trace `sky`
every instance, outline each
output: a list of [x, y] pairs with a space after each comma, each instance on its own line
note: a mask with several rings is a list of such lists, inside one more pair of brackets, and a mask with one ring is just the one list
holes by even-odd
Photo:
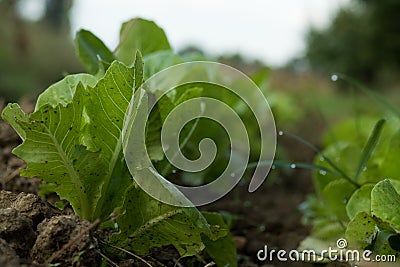
[[[115, 48], [118, 42], [120, 25], [131, 18], [140, 17], [155, 21], [160, 26], [164, 29], [174, 49], [181, 49], [188, 45], [195, 45], [201, 48], [211, 55], [240, 53], [251, 59], [258, 59], [269, 65], [276, 66], [282, 65], [292, 58], [300, 55], [304, 52], [306, 30], [312, 25], [320, 28], [326, 26], [337, 9], [349, 0], [281, 0], [277, 1], [267, 0], [130, 0], [75, 0], [71, 15], [72, 36], [81, 28], [90, 30], [104, 41], [111, 49]], [[33, 3], [36, 1], [29, 0], [25, 2]]]

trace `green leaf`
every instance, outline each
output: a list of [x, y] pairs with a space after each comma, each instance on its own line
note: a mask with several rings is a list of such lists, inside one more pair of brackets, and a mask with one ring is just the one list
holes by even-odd
[[[161, 132], [162, 126], [167, 117], [172, 110], [181, 103], [193, 98], [201, 96], [203, 89], [201, 88], [195, 87], [193, 88], [188, 88], [181, 94], [177, 100], [173, 100], [167, 95], [165, 95], [160, 98], [150, 114], [148, 122], [146, 128], [146, 142], [147, 150], [149, 154], [151, 160], [160, 161], [164, 159], [164, 154], [163, 149], [161, 143]], [[184, 137], [182, 142], [180, 144], [182, 148], [187, 142], [190, 137], [197, 120], [194, 122], [190, 122], [188, 126], [193, 126], [191, 127], [186, 127], [182, 130], [180, 134]], [[164, 92], [157, 90], [153, 94], [160, 95]], [[183, 125], [183, 122], [179, 121], [174, 121], [178, 125]]]
[[338, 179], [340, 180], [335, 180], [329, 183], [324, 189], [322, 193], [325, 201], [326, 201], [327, 207], [333, 215], [334, 214], [340, 221], [347, 221], [348, 219], [346, 211], [346, 205], [356, 188], [354, 185], [350, 184], [347, 180], [343, 179]]
[[154, 52], [144, 57], [145, 66], [144, 73], [146, 78], [150, 78], [153, 75], [171, 66], [185, 62], [180, 58], [180, 57], [172, 51], [167, 50], [164, 50], [160, 51]]
[[[213, 240], [217, 239], [220, 235], [211, 228], [205, 219], [199, 212], [181, 192], [162, 177], [157, 172], [152, 166], [147, 154], [145, 140], [145, 130], [147, 122], [148, 102], [149, 95], [144, 90], [139, 88], [136, 92], [128, 110], [125, 121], [123, 144], [126, 162], [140, 188], [132, 187], [126, 194], [122, 213], [117, 220], [121, 231], [110, 239], [117, 245], [134, 251], [139, 254], [146, 254], [150, 247], [156, 247], [170, 244], [174, 245], [182, 256], [194, 255], [205, 248], [200, 235], [204, 234]], [[187, 208], [178, 207], [165, 204], [155, 199], [161, 197], [166, 202], [187, 206]], [[151, 192], [151, 196], [144, 192]]]
[[343, 235], [344, 231], [343, 224], [342, 224], [336, 220], [331, 218], [325, 218], [323, 219], [318, 219], [314, 220], [314, 223], [312, 231], [312, 236], [318, 239], [325, 240], [331, 242], [331, 241], [335, 241]]
[[325, 218], [329, 217], [330, 213], [326, 208], [325, 203], [319, 198], [315, 195], [308, 195], [306, 201], [303, 202], [299, 207], [300, 210], [303, 214], [302, 222], [306, 224], [310, 223], [319, 218]]
[[350, 198], [346, 206], [346, 210], [347, 214], [351, 221], [359, 212], [364, 212], [368, 214], [370, 214], [371, 206], [371, 193], [372, 189], [374, 186], [374, 184], [367, 184], [356, 190]]
[[121, 61], [127, 65], [130, 65], [134, 63], [135, 52], [138, 50], [145, 56], [153, 52], [164, 50], [170, 50], [170, 45], [166, 36], [163, 30], [159, 27], [152, 21], [136, 18], [123, 23], [120, 33], [120, 42], [118, 46], [115, 51], [116, 58]]
[[216, 240], [212, 240], [208, 237], [203, 235], [202, 240], [205, 245], [205, 249], [214, 261], [217, 266], [228, 266], [232, 267], [237, 266], [237, 259], [236, 250], [231, 234], [229, 233], [229, 229], [227, 225], [224, 221], [221, 215], [218, 213], [203, 212], [202, 214], [206, 219], [209, 224], [214, 225], [214, 227], [219, 226], [215, 229], [221, 234], [225, 234]]
[[[68, 171], [64, 171], [60, 166], [54, 167], [58, 172], [53, 173], [50, 165], [51, 178], [45, 176], [47, 168], [28, 168], [30, 176], [37, 176], [46, 181], [55, 183], [48, 186], [62, 197], [70, 201], [76, 212], [84, 218], [91, 220], [98, 218], [104, 219], [116, 208], [122, 205], [125, 190], [131, 183], [131, 175], [126, 165], [122, 151], [122, 137], [121, 132], [126, 111], [133, 93], [134, 69], [117, 62], [113, 62], [102, 79], [97, 82], [93, 87], [86, 90], [79, 84], [79, 98], [77, 94], [77, 88], [73, 99], [63, 99], [71, 103], [64, 107], [60, 104], [53, 108], [48, 105], [43, 106], [28, 118], [21, 112], [9, 113], [5, 111], [4, 117], [9, 120], [23, 138], [28, 138], [27, 134], [32, 134], [33, 130], [23, 128], [19, 122], [28, 122], [40, 114], [44, 119], [36, 119], [50, 124], [43, 127], [56, 128], [53, 139], [60, 142], [68, 140], [66, 153], [60, 149], [56, 151], [62, 159], [57, 161], [50, 157], [42, 160], [42, 162], [55, 162], [59, 164], [64, 162]], [[48, 153], [56, 157], [55, 153], [49, 146], [37, 146], [30, 149], [36, 153], [30, 158], [20, 153], [21, 157], [28, 162], [28, 167], [32, 166], [29, 161], [37, 160]], [[63, 176], [68, 176], [73, 182], [58, 181], [56, 177], [62, 171]], [[86, 178], [93, 183], [86, 188], [79, 183], [84, 183]], [[66, 189], [81, 194], [77, 195], [64, 192]], [[47, 97], [53, 102], [57, 101], [56, 97]], [[67, 132], [68, 125], [76, 131]], [[74, 169], [76, 165], [85, 170]], [[88, 165], [85, 169], [82, 163]], [[78, 191], [76, 187], [83, 188]], [[58, 129], [55, 125], [61, 125]], [[73, 132], [74, 136], [68, 136]], [[68, 111], [63, 111], [68, 107]], [[83, 116], [87, 120], [82, 120]], [[82, 141], [86, 147], [82, 146]]]
[[[182, 103], [193, 98], [200, 97], [203, 91], [203, 88], [195, 87], [190, 87], [186, 88], [181, 88], [185, 90], [178, 90], [173, 92], [173, 100], [165, 96], [160, 99], [156, 108], [159, 112], [160, 116], [158, 117], [159, 121], [158, 125], [160, 125], [164, 122], [171, 111], [176, 107]], [[192, 136], [199, 122], [199, 118], [198, 118], [185, 124], [185, 125], [179, 134], [180, 138], [179, 143], [180, 150], [184, 149], [184, 148], [188, 143]], [[173, 169], [173, 167], [167, 159], [164, 159], [164, 161], [157, 163], [158, 169], [162, 170], [161, 173], [164, 176], [169, 174]], [[160, 132], [158, 132], [158, 136], [154, 135], [153, 136], [152, 150], [156, 152], [158, 148], [161, 155], [160, 160], [164, 158], [164, 152], [162, 151], [160, 139], [161, 139]], [[184, 122], [178, 118], [172, 122], [176, 125], [184, 125]], [[195, 107], [191, 106], [191, 111], [193, 111]], [[184, 112], [181, 105], [181, 108], [180, 112]], [[201, 116], [200, 113], [195, 115]], [[176, 153], [171, 157], [174, 158]], [[183, 176], [187, 175], [187, 173], [184, 173]], [[157, 143], [160, 146], [156, 147]], [[190, 173], [196, 175], [195, 173]]]
[[90, 86], [94, 86], [97, 82], [97, 78], [93, 76], [88, 74], [83, 73], [79, 74], [69, 75], [60, 81], [52, 85], [43, 92], [38, 98], [35, 109], [36, 110], [40, 109], [43, 106], [47, 104], [55, 107], [60, 104], [65, 106], [71, 102], [75, 93], [77, 87], [80, 82], [84, 87]]
[[86, 112], [90, 122], [87, 126], [87, 139], [91, 140], [89, 149], [95, 151], [100, 151], [102, 157], [107, 163], [107, 169], [103, 175], [104, 184], [102, 189], [101, 198], [98, 203], [94, 214], [95, 218], [99, 217], [103, 219], [112, 212], [114, 208], [120, 206], [122, 203], [124, 192], [131, 182], [131, 176], [125, 162], [122, 150], [122, 130], [125, 114], [133, 94], [134, 72], [134, 68], [129, 68], [119, 62], [115, 61], [111, 65], [102, 79], [94, 87], [89, 89], [86, 108]]
[[372, 153], [374, 150], [377, 144], [383, 128], [385, 121], [383, 118], [376, 123], [372, 132], [363, 150], [358, 166], [357, 171], [354, 177], [354, 181], [357, 181], [359, 176], [366, 166], [366, 164], [370, 158]]
[[135, 78], [134, 82], [135, 86], [134, 86], [136, 91], [142, 84], [144, 80], [144, 63], [140, 51], [137, 51], [136, 54], [134, 66], [135, 70]]
[[397, 229], [400, 230], [400, 196], [390, 181], [390, 180], [386, 179], [376, 184], [371, 193], [371, 213], [375, 216], [381, 219], [381, 220], [390, 224]]
[[361, 146], [365, 144], [368, 139], [369, 135], [371, 134], [371, 130], [374, 126], [379, 118], [371, 117], [367, 116], [363, 116], [357, 119], [351, 118], [347, 118], [335, 124], [334, 128], [329, 128], [327, 132], [323, 135], [323, 145], [328, 148], [330, 145], [334, 145], [340, 142], [350, 142]]
[[161, 199], [166, 203], [173, 203], [178, 206], [192, 207], [193, 205], [175, 186], [170, 183], [155, 170], [149, 157], [146, 145], [146, 128], [148, 113], [148, 94], [142, 89], [138, 89], [130, 104], [128, 111], [125, 118], [123, 133], [123, 148], [126, 162], [135, 180], [145, 192], [151, 193], [154, 198]]
[[268, 67], [264, 67], [251, 76], [251, 78], [255, 84], [259, 87], [265, 92], [266, 87], [267, 88], [271, 72], [271, 69]]
[[382, 230], [384, 231], [379, 231], [376, 238], [374, 249], [374, 251], [378, 252], [378, 253], [385, 249], [387, 249], [387, 244], [389, 243], [389, 239], [392, 237], [396, 236], [397, 234], [395, 231], [391, 230]]
[[389, 177], [395, 179], [400, 179], [399, 172], [400, 147], [400, 130], [398, 130], [392, 135], [389, 143], [389, 147], [380, 167], [380, 172], [383, 178], [384, 177]]
[[83, 87], [80, 83], [77, 88], [72, 102], [64, 107], [61, 104], [55, 107], [49, 105], [45, 105], [29, 116], [25, 115], [18, 105], [14, 104], [8, 105], [3, 113], [3, 117], [15, 127], [23, 139], [23, 143], [13, 151], [18, 156], [27, 163], [27, 169], [21, 172], [24, 175], [30, 177], [37, 176], [46, 182], [54, 184], [54, 189], [60, 197], [69, 201], [77, 214], [85, 219], [91, 219], [96, 203], [100, 196], [100, 191], [102, 186], [101, 175], [106, 171], [104, 166], [108, 166], [103, 161], [99, 154], [90, 152], [80, 145], [79, 140], [83, 109], [83, 97], [84, 91]]
[[[179, 97], [177, 99], [173, 101], [173, 106], [177, 106], [186, 101], [195, 98], [202, 96], [204, 90], [200, 87], [191, 87], [193, 88], [188, 88], [181, 94], [175, 95]], [[182, 130], [180, 135], [184, 137], [183, 139], [180, 143], [180, 147], [182, 148], [187, 144], [198, 124], [199, 120], [197, 119], [193, 121], [188, 123], [187, 124]], [[176, 122], [178, 125], [182, 125], [183, 123], [182, 121], [178, 121]], [[199, 112], [198, 116], [202, 115]], [[165, 114], [162, 116], [166, 118]]]
[[113, 62], [115, 58], [113, 54], [101, 40], [89, 31], [85, 30], [81, 30], [76, 34], [75, 41], [75, 47], [78, 55], [81, 61], [85, 66], [89, 73], [94, 75], [98, 73], [100, 69], [99, 66], [102, 61], [109, 63]]
[[372, 216], [362, 210], [361, 212], [357, 213], [353, 219], [348, 223], [345, 235], [348, 242], [350, 248], [365, 249], [372, 244], [375, 238], [378, 231], [378, 224]]
[[[354, 171], [354, 163], [353, 165], [354, 158], [359, 158], [361, 153], [360, 151], [360, 147], [352, 143], [346, 142], [340, 142], [334, 145], [331, 145], [328, 147], [314, 160], [314, 164], [323, 167], [327, 168], [335, 172], [334, 173], [325, 171], [327, 172], [322, 171], [314, 172], [314, 181], [317, 192], [322, 192], [323, 190], [329, 183], [338, 179], [338, 175], [349, 182], [351, 181], [350, 177], [350, 173]], [[354, 184], [353, 180], [351, 184]]]
[[8, 104], [8, 106], [2, 110], [2, 118], [9, 123], [21, 138], [24, 141], [26, 138], [26, 128], [22, 126], [25, 123], [30, 123], [29, 121], [29, 117], [25, 114], [19, 106], [18, 104]]
[[182, 208], [168, 205], [160, 202], [154, 199], [140, 189], [133, 186], [127, 191], [121, 215], [118, 216], [117, 221], [121, 231], [111, 236], [111, 242], [119, 246], [132, 251], [140, 255], [144, 255], [148, 253], [150, 248], [172, 245], [177, 249], [181, 256], [189, 256], [197, 254], [205, 248], [201, 237], [203, 233], [210, 238], [215, 239], [222, 235], [218, 232], [222, 231], [226, 235], [226, 229], [219, 230], [216, 226], [210, 226], [205, 219], [196, 208]]
[[390, 254], [398, 256], [398, 246], [399, 238], [396, 231], [392, 227], [386, 223], [381, 221], [379, 217], [372, 216], [364, 212], [359, 212], [354, 218], [348, 225], [346, 231], [346, 238], [349, 244], [349, 248], [362, 249], [367, 249], [372, 250], [375, 254], [388, 255]]
[[[160, 98], [156, 105], [153, 109], [149, 116], [149, 120], [146, 127], [146, 144], [148, 153], [151, 160], [160, 161], [164, 159], [164, 154], [161, 142], [161, 131], [163, 123], [170, 112], [174, 107], [174, 105], [171, 100], [167, 95]], [[155, 94], [162, 94], [162, 91], [156, 91]]]

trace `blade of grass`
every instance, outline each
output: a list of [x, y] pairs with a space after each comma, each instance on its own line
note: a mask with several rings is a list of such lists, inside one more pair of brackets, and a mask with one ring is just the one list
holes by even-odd
[[358, 136], [359, 139], [361, 135], [360, 119], [361, 111], [358, 107], [358, 98], [356, 94], [356, 90], [353, 85], [351, 88], [351, 105], [354, 119], [354, 123], [357, 136]]
[[366, 86], [354, 79], [343, 74], [338, 73], [340, 74], [336, 74], [338, 78], [361, 90], [374, 99], [379, 103], [385, 108], [390, 111], [396, 116], [400, 119], [400, 110], [397, 108], [390, 102], [380, 94], [376, 92], [372, 89]]
[[381, 119], [376, 123], [370, 136], [364, 148], [363, 149], [358, 166], [358, 168], [353, 180], [357, 181], [359, 176], [363, 170], [371, 156], [379, 140], [384, 125], [386, 121], [385, 119]]
[[319, 114], [318, 115], [325, 126], [326, 128], [325, 130], [327, 134], [331, 139], [332, 140], [331, 142], [337, 152], [340, 150], [338, 144], [338, 140], [333, 130], [333, 129], [328, 122], [328, 121], [322, 111], [322, 109], [319, 103], [314, 103], [316, 107], [315, 111], [315, 114]]
[[336, 172], [340, 174], [341, 177], [345, 179], [350, 183], [357, 187], [358, 188], [360, 188], [360, 185], [354, 181], [343, 171], [329, 158], [324, 155], [321, 150], [320, 150], [315, 146], [309, 142], [304, 139], [300, 137], [295, 135], [288, 132], [285, 132], [285, 135], [289, 136], [289, 137], [294, 139], [298, 141], [308, 147], [314, 151], [324, 159]]
[[[336, 171], [326, 167], [314, 164], [304, 163], [292, 163], [284, 161], [276, 160], [272, 161], [272, 166], [280, 167], [285, 168], [289, 168], [293, 169], [293, 167], [296, 168], [301, 168], [306, 169], [315, 170], [327, 173], [340, 177], [342, 177], [342, 175]], [[255, 162], [249, 163], [246, 169], [250, 169], [259, 166], [267, 166], [271, 165], [271, 161], [262, 161], [260, 162]]]

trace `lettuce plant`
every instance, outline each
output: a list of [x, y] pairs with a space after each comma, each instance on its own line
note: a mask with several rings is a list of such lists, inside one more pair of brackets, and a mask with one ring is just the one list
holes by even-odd
[[400, 230], [400, 194], [400, 174], [398, 170], [398, 159], [400, 155], [400, 131], [398, 118], [392, 117], [386, 120], [364, 117], [355, 122], [351, 120], [343, 122], [326, 135], [325, 142], [325, 148], [316, 158], [314, 162], [315, 166], [325, 167], [314, 172], [314, 182], [316, 194], [309, 197], [302, 207], [305, 214], [305, 219], [313, 225], [311, 233], [301, 244], [300, 249], [314, 249], [318, 250], [336, 247], [336, 241], [341, 238], [346, 238], [349, 249], [370, 250], [376, 254], [400, 256], [400, 238], [398, 234]]
[[[46, 183], [46, 189], [56, 192], [62, 199], [68, 200], [74, 210], [81, 218], [93, 221], [99, 218], [105, 222], [112, 212], [118, 212], [117, 223], [118, 231], [110, 237], [110, 242], [141, 255], [148, 253], [150, 248], [173, 245], [183, 257], [197, 254], [206, 249], [219, 266], [236, 266], [236, 254], [227, 226], [219, 214], [200, 213], [194, 206], [186, 208], [171, 206], [160, 202], [147, 195], [133, 180], [126, 164], [122, 148], [122, 128], [126, 112], [133, 95], [147, 77], [161, 69], [176, 62], [178, 57], [173, 54], [167, 38], [162, 29], [149, 20], [134, 19], [122, 24], [120, 43], [114, 52], [110, 51], [101, 40], [88, 31], [83, 30], [78, 33], [75, 41], [78, 54], [90, 73], [72, 74], [51, 86], [39, 96], [35, 110], [32, 114], [25, 114], [17, 104], [9, 104], [4, 110], [2, 116], [8, 121], [21, 137], [24, 142], [12, 151], [27, 163], [27, 168], [21, 171], [22, 175], [30, 177], [37, 176]], [[200, 88], [188, 88], [179, 99], [166, 98], [163, 104], [158, 104], [147, 123], [146, 143], [151, 159], [156, 161], [162, 159], [158, 152], [161, 144], [155, 141], [160, 134], [161, 119], [179, 102], [195, 97], [201, 93]], [[152, 94], [143, 90], [142, 94]], [[167, 102], [170, 108], [164, 107]]]

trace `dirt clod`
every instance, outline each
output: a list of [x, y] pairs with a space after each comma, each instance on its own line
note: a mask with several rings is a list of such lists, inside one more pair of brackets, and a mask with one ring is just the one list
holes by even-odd
[[14, 202], [12, 202], [11, 207], [15, 209], [21, 213], [27, 216], [32, 220], [33, 224], [33, 228], [36, 229], [37, 225], [41, 222], [46, 218], [50, 218], [56, 215], [60, 215], [61, 213], [57, 208], [53, 207], [36, 195], [22, 192], [16, 198]]
[[12, 204], [16, 199], [17, 198], [17, 194], [7, 191], [0, 191], [0, 209], [10, 208]]
[[9, 267], [19, 266], [19, 259], [14, 250], [5, 240], [0, 238], [0, 266]]
[[32, 221], [30, 218], [14, 209], [10, 208], [5, 209], [0, 209], [0, 238], [4, 239], [9, 245], [21, 258], [25, 258], [28, 256], [30, 248], [35, 244], [36, 235], [32, 227]]
[[[97, 243], [92, 234], [85, 230], [90, 224], [86, 221], [80, 221], [76, 216], [68, 215], [54, 216], [50, 219], [46, 219], [38, 225], [38, 230], [39, 234], [35, 243], [31, 251], [31, 258], [38, 263], [44, 263], [52, 255], [56, 252], [61, 250], [63, 252], [52, 263], [59, 263], [63, 266], [99, 266], [99, 256], [96, 251]], [[71, 240], [74, 240], [77, 236], [81, 237], [66, 248], [62, 248]]]

